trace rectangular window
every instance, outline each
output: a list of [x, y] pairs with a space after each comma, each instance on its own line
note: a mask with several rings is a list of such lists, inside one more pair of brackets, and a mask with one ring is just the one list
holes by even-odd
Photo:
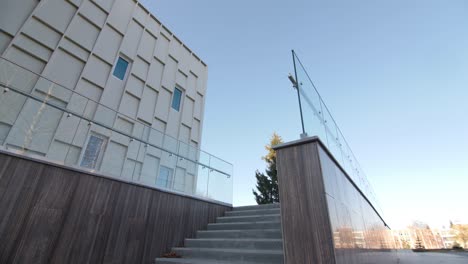
[[107, 140], [105, 137], [97, 135], [98, 134], [92, 134], [89, 139], [82, 159], [81, 164], [80, 166], [92, 169], [95, 169], [100, 165], [106, 144], [107, 144]]
[[164, 188], [170, 188], [172, 187], [173, 175], [173, 169], [163, 166], [161, 166], [160, 169], [159, 174], [156, 181], [156, 186]]
[[172, 108], [176, 110], [176, 111], [180, 111], [180, 108], [182, 96], [182, 91], [180, 89], [176, 88], [175, 88], [172, 101]]
[[115, 67], [113, 73], [114, 76], [121, 80], [124, 80], [127, 70], [129, 63], [124, 59], [120, 57], [119, 57]]

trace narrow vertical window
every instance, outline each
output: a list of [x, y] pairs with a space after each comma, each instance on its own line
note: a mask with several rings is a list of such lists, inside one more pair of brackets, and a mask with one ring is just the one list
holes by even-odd
[[160, 169], [159, 174], [156, 181], [156, 185], [159, 187], [165, 188], [169, 188], [172, 186], [173, 174], [173, 169], [163, 166], [161, 166]]
[[93, 134], [92, 134], [89, 139], [82, 159], [81, 164], [80, 166], [92, 169], [96, 169], [99, 165], [100, 161], [101, 162], [107, 140], [106, 138]]
[[127, 70], [129, 63], [124, 59], [120, 57], [119, 57], [115, 67], [113, 73], [114, 76], [121, 80], [124, 80]]
[[175, 88], [172, 101], [172, 108], [176, 110], [176, 111], [180, 111], [180, 108], [182, 96], [182, 91], [180, 89], [176, 88]]

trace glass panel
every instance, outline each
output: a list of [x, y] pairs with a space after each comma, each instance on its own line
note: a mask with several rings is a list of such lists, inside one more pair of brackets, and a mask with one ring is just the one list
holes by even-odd
[[[34, 155], [67, 165], [89, 170], [152, 187], [157, 187], [206, 198], [210, 195], [214, 197], [220, 197], [218, 201], [232, 204], [232, 165], [177, 139], [152, 128], [141, 121], [129, 117], [65, 87], [51, 81], [0, 57], [0, 147], [26, 155]], [[121, 58], [116, 63], [113, 74], [124, 80], [129, 63]], [[219, 174], [220, 182], [212, 181], [217, 187], [220, 194], [209, 193], [209, 181], [210, 173]], [[175, 89], [172, 105], [180, 110], [183, 93], [180, 89]], [[209, 166], [212, 158], [214, 163]]]
[[173, 179], [174, 170], [165, 166], [161, 166], [160, 168], [159, 175], [156, 182], [156, 186], [164, 188], [171, 188]]
[[232, 180], [230, 168], [230, 164], [220, 159], [215, 157], [211, 157], [210, 162], [210, 167], [208, 181], [209, 179], [208, 190], [208, 198], [228, 203], [232, 198], [233, 194], [232, 185]]
[[172, 103], [172, 108], [178, 111], [180, 110], [180, 106], [181, 102], [182, 94], [181, 90], [180, 90], [177, 88], [175, 88]]
[[119, 57], [119, 58], [116, 65], [114, 69], [113, 75], [119, 79], [122, 80], [124, 80], [126, 74], [127, 68], [129, 63], [125, 60], [123, 58]]
[[[333, 156], [354, 182], [366, 195], [373, 203], [376, 208], [380, 207], [372, 191], [369, 183], [365, 175], [359, 165], [357, 161], [340, 130], [322, 99], [304, 67], [295, 53], [293, 52], [295, 70], [300, 97], [305, 131], [309, 136], [318, 136], [326, 146]], [[341, 189], [341, 186], [336, 187]]]
[[89, 139], [80, 165], [84, 167], [92, 169], [96, 169], [102, 160], [102, 156], [106, 146], [107, 140], [108, 139], [100, 135], [95, 134], [91, 134]]

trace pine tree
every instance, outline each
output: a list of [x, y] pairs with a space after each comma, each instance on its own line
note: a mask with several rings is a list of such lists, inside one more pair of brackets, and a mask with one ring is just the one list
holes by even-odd
[[273, 133], [269, 144], [264, 147], [268, 152], [266, 156], [261, 158], [266, 161], [267, 167], [265, 173], [262, 173], [257, 170], [255, 174], [257, 181], [257, 186], [256, 184], [257, 191], [252, 190], [256, 200], [258, 204], [262, 204], [279, 203], [279, 193], [277, 173], [276, 164], [276, 153], [273, 149], [274, 146], [279, 144], [283, 142], [281, 137], [275, 133]]
[[415, 243], [415, 249], [420, 249], [418, 250], [422, 249], [426, 249], [425, 248], [423, 245], [422, 241], [418, 235]]

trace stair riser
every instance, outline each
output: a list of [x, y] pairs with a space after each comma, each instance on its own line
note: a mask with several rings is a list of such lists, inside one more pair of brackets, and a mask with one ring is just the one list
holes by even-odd
[[217, 223], [227, 223], [246, 222], [250, 222], [269, 221], [277, 221], [277, 222], [281, 221], [281, 216], [279, 215], [267, 215], [265, 216], [252, 216], [232, 217], [218, 217], [217, 219]]
[[283, 263], [283, 258], [282, 254], [276, 254], [254, 253], [243, 253], [221, 252], [199, 251], [196, 249], [189, 249], [174, 249], [175, 252], [185, 258], [204, 259], [216, 260], [221, 261], [236, 261], [243, 262], [241, 261], [254, 262], [265, 263], [278, 264]]
[[209, 241], [203, 240], [205, 241], [195, 240], [185, 240], [185, 247], [190, 248], [225, 248], [248, 249], [272, 250], [282, 250], [282, 241], [223, 241], [219, 241], [217, 240], [213, 241]]
[[208, 230], [239, 230], [260, 229], [280, 229], [282, 224], [278, 223], [249, 223], [245, 224], [235, 223], [226, 223], [222, 224], [208, 224]]
[[197, 238], [257, 238], [276, 239], [280, 239], [282, 238], [282, 234], [280, 230], [279, 229], [276, 231], [245, 231], [221, 232], [203, 232], [201, 231], [197, 232]]
[[269, 209], [267, 210], [257, 210], [239, 211], [227, 211], [225, 214], [225, 216], [246, 216], [265, 215], [276, 215], [280, 214], [280, 209]]

